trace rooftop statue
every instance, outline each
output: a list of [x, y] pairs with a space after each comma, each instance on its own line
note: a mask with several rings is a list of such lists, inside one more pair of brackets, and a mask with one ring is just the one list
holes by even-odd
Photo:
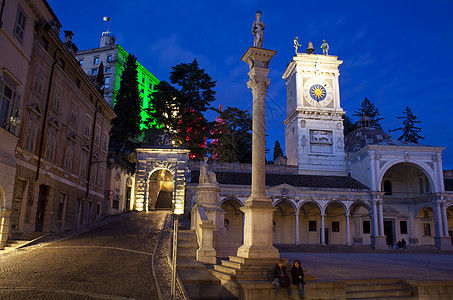
[[298, 42], [298, 37], [295, 37], [294, 42], [295, 54], [297, 57], [298, 51], [298, 47], [302, 47], [301, 46]]
[[256, 19], [253, 24], [252, 29], [252, 33], [254, 36], [254, 47], [258, 48], [262, 48], [263, 46], [263, 34], [265, 27], [264, 23], [260, 20], [261, 15], [261, 11], [258, 10], [256, 14]]
[[323, 39], [323, 43], [320, 48], [324, 49], [323, 50], [323, 55], [328, 55], [329, 46], [327, 42], [324, 40]]
[[209, 158], [207, 157], [205, 157], [201, 163], [200, 161], [200, 170], [199, 183], [212, 183], [216, 184], [217, 183], [216, 174], [213, 172], [208, 170], [208, 164], [207, 162]]

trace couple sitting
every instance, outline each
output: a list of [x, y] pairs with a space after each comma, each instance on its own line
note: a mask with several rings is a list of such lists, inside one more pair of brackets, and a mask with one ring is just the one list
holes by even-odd
[[285, 263], [283, 259], [279, 259], [278, 264], [275, 265], [273, 271], [273, 283], [275, 286], [275, 292], [277, 296], [281, 288], [286, 288], [287, 290], [288, 298], [291, 294], [291, 281], [293, 285], [297, 286], [299, 291], [299, 295], [301, 299], [305, 299], [305, 288], [304, 273], [299, 260], [295, 260], [291, 269], [291, 280], [287, 274]]

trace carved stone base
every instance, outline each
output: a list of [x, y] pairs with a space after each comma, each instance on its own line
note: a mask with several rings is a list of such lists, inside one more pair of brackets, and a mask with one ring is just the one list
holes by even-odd
[[442, 250], [453, 250], [453, 248], [452, 241], [450, 237], [436, 237], [434, 238], [436, 247]]
[[386, 243], [386, 237], [384, 236], [372, 236], [371, 239], [371, 244], [375, 250], [386, 250], [388, 249], [388, 245]]

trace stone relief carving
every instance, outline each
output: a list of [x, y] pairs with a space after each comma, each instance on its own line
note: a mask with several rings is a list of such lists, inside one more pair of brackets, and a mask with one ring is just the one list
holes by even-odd
[[339, 149], [343, 149], [344, 147], [343, 138], [341, 137], [340, 136], [337, 140], [337, 148]]
[[303, 137], [302, 135], [301, 143], [302, 147], [306, 147], [307, 143], [307, 140], [305, 134]]
[[311, 132], [311, 143], [326, 144], [332, 144], [332, 140], [331, 135], [332, 133], [328, 131], [315, 130]]
[[305, 128], [306, 124], [306, 120], [301, 120], [300, 122], [300, 126], [303, 128]]

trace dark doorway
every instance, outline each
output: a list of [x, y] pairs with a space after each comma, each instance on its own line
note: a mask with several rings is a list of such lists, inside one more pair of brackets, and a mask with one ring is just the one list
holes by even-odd
[[49, 194], [49, 187], [45, 185], [40, 185], [39, 189], [39, 193], [38, 200], [36, 216], [35, 231], [37, 232], [41, 232], [43, 231], [43, 227], [45, 216], [45, 210], [47, 202], [47, 198]]
[[159, 195], [158, 196], [155, 208], [158, 209], [172, 209], [172, 192], [164, 191], [160, 191]]
[[387, 245], [392, 245], [394, 240], [394, 224], [393, 220], [384, 220], [384, 234], [386, 237], [386, 241]]
[[130, 210], [131, 192], [131, 187], [126, 187], [126, 201], [125, 210], [128, 211]]

